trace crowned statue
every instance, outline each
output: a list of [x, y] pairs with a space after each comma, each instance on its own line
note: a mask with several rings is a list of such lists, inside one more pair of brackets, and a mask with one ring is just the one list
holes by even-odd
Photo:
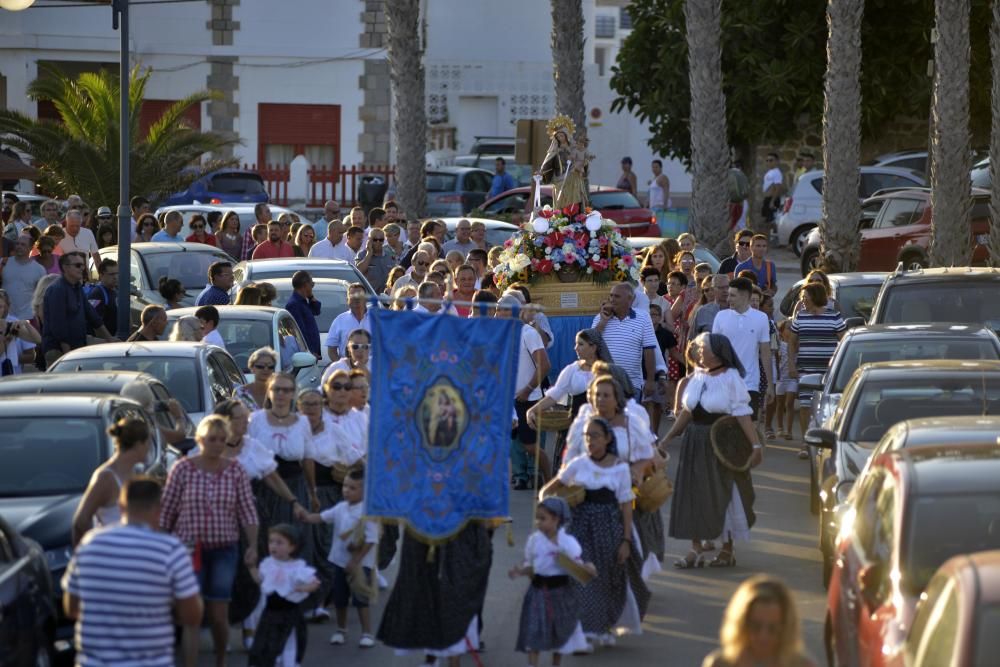
[[547, 126], [547, 132], [550, 138], [550, 144], [540, 167], [541, 183], [552, 185], [553, 205], [558, 210], [576, 203], [583, 209], [588, 204], [587, 189], [588, 164], [594, 156], [586, 152], [588, 141], [583, 132], [574, 139], [575, 125], [568, 116], [561, 114], [550, 120]]

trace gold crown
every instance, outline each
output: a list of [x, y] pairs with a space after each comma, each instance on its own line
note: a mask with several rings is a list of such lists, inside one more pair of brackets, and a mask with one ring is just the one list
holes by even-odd
[[564, 114], [559, 114], [552, 118], [547, 125], [547, 133], [550, 138], [554, 137], [557, 131], [564, 131], [571, 135], [575, 134], [575, 124], [571, 118]]

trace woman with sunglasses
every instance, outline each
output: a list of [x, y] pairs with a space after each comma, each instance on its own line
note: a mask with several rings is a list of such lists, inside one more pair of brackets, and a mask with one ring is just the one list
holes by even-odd
[[204, 215], [197, 213], [191, 217], [189, 224], [192, 233], [184, 240], [187, 242], [201, 243], [215, 247], [217, 244], [216, 238], [207, 228], [207, 221]]
[[327, 366], [320, 384], [325, 384], [335, 371], [342, 370], [349, 372], [355, 369], [362, 369], [370, 373], [371, 369], [370, 357], [371, 343], [371, 335], [366, 329], [356, 329], [349, 334], [347, 343], [345, 347], [347, 355]]
[[256, 349], [248, 359], [248, 368], [254, 377], [253, 381], [238, 387], [234, 396], [241, 401], [252, 411], [262, 408], [265, 404], [268, 383], [274, 373], [277, 363], [277, 355], [274, 349], [267, 347]]
[[228, 254], [236, 261], [241, 260], [242, 244], [243, 238], [240, 232], [240, 220], [238, 214], [233, 211], [227, 211], [224, 215], [221, 225], [221, 229], [216, 238], [217, 246]]
[[159, 229], [159, 225], [155, 216], [149, 212], [141, 215], [137, 221], [136, 226], [136, 242], [150, 242], [153, 236]]
[[308, 257], [310, 251], [316, 240], [316, 233], [311, 225], [302, 224], [299, 228], [294, 237], [293, 249], [297, 257]]

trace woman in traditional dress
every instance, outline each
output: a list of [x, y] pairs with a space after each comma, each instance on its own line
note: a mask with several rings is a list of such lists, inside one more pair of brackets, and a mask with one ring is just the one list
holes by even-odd
[[[614, 645], [614, 635], [623, 631], [641, 634], [641, 623], [651, 594], [641, 577], [641, 546], [635, 543], [633, 526], [632, 481], [628, 462], [618, 455], [616, 430], [609, 421], [599, 416], [593, 416], [587, 420], [584, 431], [586, 452], [568, 461], [557, 477], [564, 485], [584, 487], [586, 499], [573, 509], [569, 532], [582, 546], [581, 560], [595, 564], [598, 576], [586, 585], [579, 585], [580, 617], [584, 632], [603, 645]], [[595, 378], [595, 383], [601, 383], [603, 378]]]
[[717, 556], [708, 565], [712, 567], [726, 567], [735, 565], [734, 541], [747, 541], [755, 518], [753, 512], [754, 492], [749, 471], [738, 473], [722, 465], [714, 454], [710, 437], [712, 425], [721, 417], [729, 415], [736, 417], [747, 439], [753, 446], [752, 466], [762, 462], [762, 447], [751, 421], [750, 399], [743, 380], [744, 370], [729, 341], [724, 335], [704, 333], [695, 340], [698, 351], [698, 367], [688, 377], [682, 388], [681, 409], [673, 426], [659, 443], [661, 448], [675, 436], [684, 432], [671, 507], [670, 537], [692, 540], [691, 552], [673, 564], [680, 569], [700, 567], [705, 563], [703, 541], [721, 539], [724, 544]]
[[255, 379], [252, 382], [239, 386], [235, 393], [236, 398], [242, 401], [251, 411], [259, 409], [264, 406], [268, 383], [276, 368], [277, 362], [277, 355], [273, 348], [267, 347], [256, 349], [248, 358], [248, 366]]

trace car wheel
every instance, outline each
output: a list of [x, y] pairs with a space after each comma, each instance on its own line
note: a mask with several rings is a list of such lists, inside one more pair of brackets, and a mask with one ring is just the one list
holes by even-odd
[[801, 256], [806, 244], [806, 240], [814, 225], [806, 225], [795, 230], [792, 234], [789, 241], [789, 245], [796, 256]]
[[820, 268], [821, 258], [819, 248], [813, 247], [809, 247], [804, 250], [801, 259], [801, 269], [802, 277], [806, 277], [810, 271]]
[[922, 256], [914, 253], [912, 253], [902, 256], [901, 260], [904, 270], [911, 271], [919, 270], [924, 268], [928, 268], [929, 264]]

